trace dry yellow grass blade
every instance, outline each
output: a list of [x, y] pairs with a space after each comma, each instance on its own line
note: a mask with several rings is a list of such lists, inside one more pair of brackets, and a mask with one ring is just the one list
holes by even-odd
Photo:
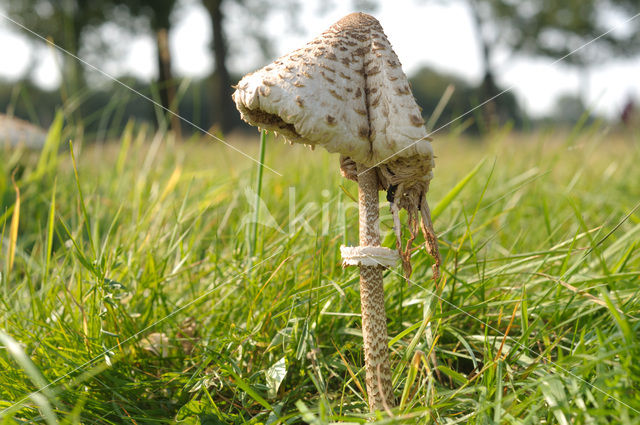
[[14, 188], [16, 192], [16, 199], [12, 216], [11, 223], [9, 231], [9, 241], [7, 261], [7, 275], [9, 276], [11, 273], [14, 261], [17, 241], [19, 223], [20, 211], [20, 191], [12, 175], [12, 183]]
[[161, 195], [159, 199], [159, 204], [164, 201], [168, 194], [170, 194], [174, 190], [176, 186], [179, 181], [182, 174], [182, 167], [177, 166], [174, 170], [168, 181], [166, 186]]
[[[608, 308], [607, 303], [593, 295], [570, 284], [560, 279], [550, 275], [543, 273], [536, 273], [537, 275], [542, 276], [556, 282], [575, 293], [580, 295], [584, 297], [590, 301], [595, 303], [603, 307]], [[615, 309], [620, 313], [625, 314], [624, 312], [617, 308]]]

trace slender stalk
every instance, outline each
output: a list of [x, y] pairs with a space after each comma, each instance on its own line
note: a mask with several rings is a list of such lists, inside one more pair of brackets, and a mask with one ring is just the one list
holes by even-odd
[[257, 234], [261, 196], [263, 174], [265, 153], [266, 137], [266, 131], [262, 129], [260, 139], [260, 148], [258, 169], [256, 187], [255, 210], [252, 226], [252, 230], [250, 244], [250, 251], [249, 256], [252, 257], [256, 251], [257, 245]]
[[[388, 350], [387, 325], [384, 302], [382, 266], [360, 266], [360, 284], [363, 340], [364, 344], [366, 377], [366, 384], [370, 411], [385, 410], [394, 405]], [[375, 168], [364, 172], [368, 167], [358, 164], [359, 210], [359, 226], [360, 246], [380, 246], [379, 217], [378, 179]]]

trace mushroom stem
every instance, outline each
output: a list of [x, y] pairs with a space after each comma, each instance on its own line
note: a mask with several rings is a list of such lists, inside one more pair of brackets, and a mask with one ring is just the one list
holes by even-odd
[[[387, 326], [384, 300], [382, 266], [370, 266], [360, 265], [360, 283], [362, 330], [364, 346], [366, 377], [366, 384], [370, 411], [389, 409], [394, 404], [388, 350]], [[359, 210], [359, 232], [360, 246], [380, 246], [379, 217], [378, 178], [376, 169], [358, 164]]]

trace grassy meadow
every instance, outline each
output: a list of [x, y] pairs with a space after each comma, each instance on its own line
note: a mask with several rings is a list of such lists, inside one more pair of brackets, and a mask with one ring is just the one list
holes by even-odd
[[[443, 280], [436, 290], [431, 273], [431, 260], [424, 250], [415, 251], [410, 284], [401, 277], [401, 266], [384, 273], [393, 380], [398, 407], [371, 417], [366, 406], [357, 268], [341, 268], [339, 245], [357, 243], [357, 185], [340, 177], [337, 156], [267, 138], [265, 164], [262, 177], [260, 202], [256, 202], [258, 165], [220, 143], [199, 137], [178, 143], [169, 136], [132, 123], [114, 143], [88, 146], [74, 140], [73, 156], [67, 145], [74, 132], [56, 121], [42, 153], [3, 149], [0, 154], [0, 424], [142, 424], [165, 423], [200, 424], [394, 423], [471, 424], [640, 424], [640, 194], [640, 137], [611, 131], [605, 125], [521, 135], [505, 129], [487, 134], [481, 142], [450, 134], [435, 135], [436, 169], [428, 196], [443, 258]], [[381, 193], [381, 228], [386, 246], [393, 247], [391, 216]], [[259, 154], [258, 134], [253, 140], [229, 138], [233, 145], [256, 159]]]

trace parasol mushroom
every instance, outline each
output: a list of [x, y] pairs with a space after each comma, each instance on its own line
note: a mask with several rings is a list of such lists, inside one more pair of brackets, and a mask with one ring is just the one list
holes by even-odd
[[[360, 266], [360, 282], [363, 338], [365, 354], [366, 384], [371, 411], [384, 409], [394, 404], [388, 353], [388, 345], [382, 274], [383, 268], [395, 265], [400, 256], [407, 276], [411, 273], [410, 259], [411, 245], [420, 227], [425, 237], [427, 250], [434, 258], [433, 272], [434, 280], [438, 280], [440, 259], [426, 199], [435, 159], [421, 115], [399, 61], [379, 23], [374, 17], [363, 13], [353, 13], [343, 18], [305, 46], [242, 78], [232, 96], [244, 120], [250, 124], [279, 133], [291, 142], [323, 147], [330, 152], [340, 153], [340, 165], [343, 176], [358, 182], [360, 247], [340, 247], [344, 265]], [[396, 237], [396, 251], [380, 246], [378, 193], [380, 189], [386, 190], [391, 206]], [[401, 230], [398, 212], [403, 208], [407, 210], [410, 237], [403, 249], [401, 241]]]

